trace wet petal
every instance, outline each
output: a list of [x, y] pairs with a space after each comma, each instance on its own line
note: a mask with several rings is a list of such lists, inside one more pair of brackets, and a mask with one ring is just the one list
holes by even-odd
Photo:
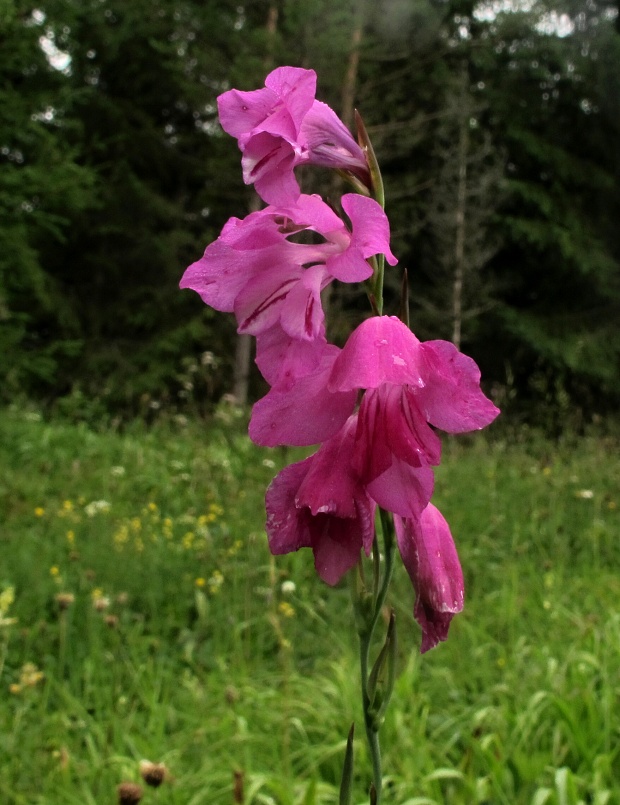
[[433, 471], [428, 467], [412, 467], [403, 461], [393, 458], [391, 465], [385, 472], [367, 485], [367, 491], [377, 504], [386, 510], [407, 518], [417, 518], [428, 504], [432, 495], [434, 483]]
[[320, 368], [312, 374], [294, 380], [284, 387], [276, 386], [264, 397], [254, 405], [249, 427], [250, 438], [257, 444], [265, 446], [287, 445], [296, 446], [306, 446], [320, 443], [334, 435], [345, 422], [354, 409], [357, 392], [332, 393], [327, 390], [327, 380], [336, 354], [331, 350], [323, 358]]
[[480, 372], [477, 365], [472, 359], [458, 351], [452, 343], [443, 340], [423, 342], [422, 347], [425, 368], [422, 373], [424, 387], [415, 391], [416, 399], [431, 424], [449, 433], [457, 433], [481, 429], [494, 420], [500, 412], [498, 408], [483, 394], [480, 388]]
[[430, 503], [418, 518], [402, 519], [398, 517], [394, 518], [398, 543], [402, 558], [416, 592], [414, 614], [423, 631], [421, 651], [425, 652], [447, 638], [451, 617], [463, 609], [464, 599], [464, 586], [462, 572], [457, 552], [447, 523], [440, 511]]
[[335, 364], [329, 382], [329, 387], [334, 390], [345, 391], [351, 389], [367, 389], [376, 388], [384, 383], [392, 383], [398, 385], [408, 384], [419, 386], [423, 384], [421, 376], [422, 355], [420, 351], [420, 343], [414, 334], [397, 317], [375, 316], [366, 320], [353, 331]]

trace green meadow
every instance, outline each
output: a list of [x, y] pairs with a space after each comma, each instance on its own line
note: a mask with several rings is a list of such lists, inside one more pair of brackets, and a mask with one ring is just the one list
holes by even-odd
[[[144, 802], [171, 805], [312, 805], [335, 803], [349, 724], [356, 721], [354, 802], [364, 804], [370, 776], [358, 691], [357, 647], [347, 584], [331, 590], [315, 576], [309, 552], [272, 559], [264, 535], [263, 490], [281, 465], [298, 457], [295, 452], [259, 450], [246, 439], [243, 419], [224, 409], [207, 424], [174, 418], [158, 424], [96, 429], [13, 407], [0, 413], [0, 757], [0, 802], [15, 805], [114, 805], [121, 781], [141, 782]], [[486, 435], [444, 440], [444, 461], [437, 473], [436, 501], [451, 525], [466, 577], [466, 609], [454, 619], [449, 640], [424, 656], [419, 655], [420, 632], [412, 616], [413, 593], [404, 569], [398, 566], [388, 602], [396, 611], [399, 638], [398, 679], [382, 733], [385, 801], [399, 805], [599, 805], [620, 802], [620, 463], [617, 438], [596, 435], [564, 438], [553, 443], [531, 433], [490, 428]], [[159, 788], [149, 788], [140, 780], [139, 763], [144, 759], [166, 765], [166, 779]]]

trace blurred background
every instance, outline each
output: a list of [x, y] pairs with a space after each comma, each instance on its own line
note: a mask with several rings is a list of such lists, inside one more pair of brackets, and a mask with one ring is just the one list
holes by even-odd
[[[480, 363], [486, 389], [513, 422], [531, 422], [553, 433], [570, 425], [578, 430], [616, 410], [620, 397], [620, 24], [618, 0], [342, 0], [339, 4], [322, 0], [47, 0], [41, 3], [4, 0], [0, 18], [0, 400], [28, 400], [79, 419], [103, 421], [155, 416], [158, 411], [207, 414], [227, 392], [252, 401], [262, 392], [262, 382], [235, 334], [233, 317], [208, 310], [194, 293], [177, 289], [183, 271], [219, 233], [227, 217], [246, 215], [255, 193], [243, 185], [236, 142], [219, 129], [215, 97], [228, 88], [256, 89], [272, 67], [289, 63], [318, 71], [318, 94], [351, 125], [354, 107], [361, 110], [384, 173], [394, 251], [408, 270], [412, 328], [421, 339], [450, 338]], [[330, 294], [331, 337], [339, 343], [367, 309], [365, 296], [348, 286]], [[303, 190], [336, 195], [342, 191], [327, 172], [314, 169], [301, 174]], [[387, 309], [395, 313], [402, 269], [389, 271]]]

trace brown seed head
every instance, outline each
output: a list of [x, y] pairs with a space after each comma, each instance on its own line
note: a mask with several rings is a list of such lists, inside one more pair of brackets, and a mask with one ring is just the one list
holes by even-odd
[[111, 614], [107, 614], [104, 618], [104, 622], [110, 629], [114, 629], [118, 627], [119, 623], [119, 618], [115, 615]]
[[59, 592], [55, 597], [56, 602], [58, 607], [60, 611], [64, 611], [68, 609], [75, 601], [75, 597], [72, 593], [68, 592]]
[[93, 599], [93, 606], [97, 612], [101, 612], [105, 611], [110, 605], [110, 601], [109, 597], [105, 596], [98, 596]]
[[143, 790], [140, 785], [130, 782], [123, 782], [117, 787], [118, 801], [119, 805], [138, 805], [143, 797]]
[[163, 783], [167, 776], [167, 769], [165, 765], [161, 763], [157, 764], [147, 760], [141, 760], [139, 766], [141, 775], [146, 784], [152, 787], [158, 787]]

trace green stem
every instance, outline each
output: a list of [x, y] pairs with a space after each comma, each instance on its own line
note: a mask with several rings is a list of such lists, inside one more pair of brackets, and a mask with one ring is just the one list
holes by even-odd
[[[376, 713], [373, 709], [368, 687], [369, 679], [369, 658], [373, 635], [384, 604], [392, 575], [395, 544], [394, 540], [393, 525], [388, 513], [380, 510], [383, 535], [385, 567], [380, 583], [375, 569], [373, 576], [373, 604], [372, 609], [359, 625], [360, 649], [360, 669], [363, 711], [367, 740], [372, 762], [372, 773], [376, 805], [380, 805], [382, 789], [382, 775], [381, 754]], [[354, 583], [352, 587], [353, 602], [358, 612], [362, 611], [358, 589]], [[378, 546], [376, 538], [373, 547], [373, 559], [376, 564], [378, 558]]]

